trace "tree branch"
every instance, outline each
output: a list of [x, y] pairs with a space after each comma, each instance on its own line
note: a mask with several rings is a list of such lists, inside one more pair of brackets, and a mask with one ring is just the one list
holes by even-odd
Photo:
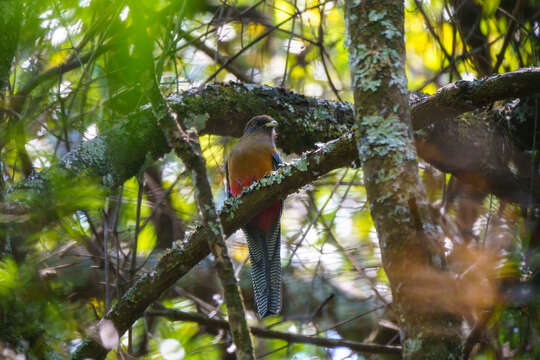
[[[486, 114], [449, 118], [495, 100], [510, 99], [540, 92], [540, 68], [530, 68], [477, 81], [461, 81], [460, 85], [450, 84], [435, 94], [415, 102], [411, 106], [412, 125], [415, 130], [416, 146], [419, 156], [443, 171], [451, 173], [464, 182], [513, 202], [524, 204], [540, 197], [540, 184], [535, 185], [531, 197], [530, 188], [530, 168], [528, 155], [518, 151], [505, 139], [505, 135]], [[211, 85], [186, 91], [179, 96], [171, 96], [167, 102], [188, 127], [195, 127], [201, 134], [214, 134], [224, 136], [240, 136], [246, 122], [253, 116], [261, 114], [262, 109], [280, 123], [278, 145], [287, 153], [298, 153], [314, 147], [317, 142], [325, 142], [336, 138], [350, 129], [354, 123], [351, 104], [307, 97], [288, 90], [261, 85], [229, 83]], [[162, 131], [156, 124], [150, 109], [143, 109], [96, 138], [85, 142], [65, 156], [60, 163], [41, 173], [35, 180], [40, 182], [61, 171], [68, 180], [82, 173], [89, 173], [101, 177], [106, 185], [115, 186], [136, 175], [146, 159], [158, 159], [170, 150]], [[43, 221], [30, 225], [26, 223], [24, 230], [39, 229]], [[522, 173], [517, 174], [515, 168], [517, 163]], [[41, 200], [36, 206], [43, 207]]]
[[[229, 236], [252, 218], [259, 208], [263, 208], [334, 169], [348, 165], [355, 159], [354, 144], [352, 134], [346, 134], [339, 139], [330, 142], [316, 150], [305, 154], [302, 158], [291, 164], [283, 166], [249, 187], [243, 194], [227, 201], [221, 211], [220, 216], [225, 235]], [[212, 231], [209, 226], [199, 226], [183, 243], [165, 253], [153, 270], [141, 276], [136, 282], [112, 308], [101, 321], [111, 320], [119, 334], [123, 334], [149, 305], [158, 299], [162, 292], [171, 286], [201, 260], [209, 254], [207, 239], [211, 235]], [[107, 350], [99, 344], [99, 340], [89, 337], [79, 346], [72, 359], [83, 359], [87, 358], [102, 359], [106, 356]]]
[[[320, 337], [302, 335], [270, 330], [252, 325], [251, 331], [256, 337], [275, 339], [280, 339], [292, 343], [299, 343], [310, 344], [327, 348], [346, 347], [352, 350], [363, 353], [392, 354], [401, 354], [401, 346], [389, 346], [376, 344], [364, 343], [354, 341], [331, 339]], [[173, 309], [167, 309], [163, 310], [151, 310], [144, 313], [148, 316], [161, 316], [165, 317], [171, 321], [195, 322], [206, 327], [214, 329], [222, 329], [229, 330], [230, 326], [227, 321], [221, 320], [211, 319], [203, 315], [196, 313], [189, 313]]]
[[[168, 102], [188, 127], [192, 126], [204, 133], [238, 136], [248, 118], [261, 113], [261, 108], [280, 122], [280, 146], [287, 152], [299, 152], [314, 145], [318, 141], [327, 140], [348, 131], [353, 121], [351, 104], [307, 97], [287, 90], [265, 86], [231, 83], [210, 85], [185, 92], [180, 97], [171, 97]], [[34, 200], [41, 210], [44, 204], [54, 204], [54, 202], [43, 202], [43, 194], [54, 193], [53, 187], [80, 174], [91, 174], [102, 176], [105, 184], [112, 185], [119, 184], [138, 172], [146, 158], [156, 159], [170, 150], [161, 129], [149, 119], [155, 119], [149, 108], [134, 115], [99, 137], [84, 143], [76, 150], [69, 154], [59, 163], [18, 187], [36, 192], [35, 199], [27, 201], [31, 209]], [[182, 248], [172, 250], [164, 256], [155, 271], [143, 276], [106, 317], [113, 320], [119, 332], [123, 332], [135, 319], [134, 314], [140, 314], [154, 299], [153, 294], [160, 294], [209, 253], [205, 237], [210, 229], [203, 227], [192, 234]], [[266, 189], [243, 196], [227, 206], [235, 206], [235, 211], [226, 208], [221, 217], [224, 230], [227, 235], [249, 220], [255, 209], [260, 208], [335, 168], [349, 165], [357, 156], [354, 143], [349, 136], [345, 137], [310, 154], [319, 158], [320, 163], [313, 167], [315, 174], [293, 178], [285, 175], [281, 183], [263, 180], [266, 185], [274, 183]], [[471, 119], [461, 120], [457, 118], [451, 122], [439, 121], [440, 117], [431, 117], [432, 112], [419, 110], [439, 101], [440, 106], [448, 104], [449, 100], [442, 91], [412, 106], [413, 125], [418, 122], [431, 125], [423, 128], [422, 149], [418, 153], [444, 169], [446, 159], [471, 158], [470, 148], [461, 146], [449, 150], [445, 147], [448, 142], [476, 144], [478, 139], [466, 137], [485, 131], [482, 135], [486, 143], [497, 141], [500, 137], [486, 121], [476, 121], [478, 131], [471, 135], [461, 131], [448, 131], [448, 126], [471, 123]], [[458, 98], [464, 102], [472, 95], [483, 96], [482, 91], [489, 93], [492, 101], [496, 99], [513, 98], [523, 93], [513, 91], [520, 88], [521, 84], [493, 93], [485, 89], [486, 81], [469, 83], [468, 91], [456, 91], [456, 97], [451, 97], [450, 104], [455, 104]], [[531, 93], [540, 92], [540, 82], [534, 80], [540, 73], [540, 69], [529, 69], [488, 79], [498, 88], [499, 81], [505, 82], [516, 74], [521, 82], [528, 82]], [[477, 175], [486, 177], [497, 172], [493, 169], [470, 162], [464, 165], [451, 163], [453, 171], [464, 176], [473, 169]], [[38, 222], [24, 222], [14, 225], [14, 231], [37, 231], [46, 223], [55, 219], [56, 210], [51, 212]], [[104, 350], [88, 339], [81, 348], [81, 356], [94, 348], [93, 354], [104, 354]], [[321, 157], [333, 154], [331, 162], [322, 162]], [[294, 173], [300, 170], [293, 167], [284, 167]], [[477, 107], [484, 102], [472, 102]], [[482, 152], [475, 148], [475, 152], [481, 156]], [[306, 163], [302, 160], [298, 163], [303, 167]], [[316, 158], [310, 157], [310, 165]], [[459, 155], [466, 149], [468, 154]], [[421, 117], [430, 117], [430, 122]]]
[[192, 183], [195, 188], [195, 195], [199, 211], [202, 215], [203, 225], [211, 230], [207, 239], [208, 245], [215, 259], [217, 272], [224, 290], [225, 302], [227, 306], [233, 342], [236, 346], [236, 354], [240, 360], [251, 360], [255, 358], [251, 336], [245, 314], [244, 305], [232, 263], [228, 254], [221, 222], [215, 208], [213, 197], [206, 170], [206, 162], [200, 146], [198, 134], [194, 130], [185, 131], [182, 119], [175, 120], [164, 103], [160, 106], [165, 114], [159, 122], [165, 131], [169, 142], [176, 154], [182, 161], [191, 175]]
[[182, 36], [189, 44], [193, 44], [194, 47], [203, 52], [209, 57], [216, 60], [218, 64], [225, 67], [225, 69], [235, 76], [239, 81], [246, 83], [252, 83], [253, 81], [238, 67], [233, 63], [227, 61], [228, 59], [219, 52], [211, 48], [198, 38], [180, 29], [179, 32]]
[[12, 108], [15, 112], [20, 113], [27, 97], [35, 88], [44, 82], [70, 71], [80, 67], [104, 53], [112, 48], [112, 41], [107, 44], [102, 45], [96, 49], [75, 58], [70, 57], [67, 61], [62, 63], [43, 72], [30, 79], [23, 86], [14, 96], [12, 104]]
[[[353, 124], [352, 104], [308, 97], [288, 90], [261, 85], [229, 83], [225, 84], [214, 84], [184, 92], [179, 96], [170, 96], [168, 103], [188, 127], [194, 127], [201, 134], [209, 134], [240, 137], [246, 122], [253, 116], [259, 115], [262, 109], [280, 123], [278, 144], [286, 153], [298, 153], [313, 148], [317, 142], [325, 142], [336, 138], [349, 130]], [[154, 160], [170, 151], [162, 132], [153, 121], [149, 121], [153, 116], [148, 109], [132, 116], [104, 134], [83, 144], [64, 158], [63, 163], [77, 173], [85, 169], [91, 169], [96, 175], [107, 176], [107, 183], [119, 184], [137, 173], [148, 154]], [[448, 130], [445, 121], [439, 121], [497, 100], [509, 99], [540, 92], [540, 68], [522, 70], [477, 81], [464, 81], [449, 85], [439, 92], [412, 105], [411, 110], [413, 129], [422, 131], [427, 135]], [[460, 143], [462, 135], [450, 134], [446, 141]], [[435, 166], [444, 167], [444, 156]], [[483, 124], [487, 134], [490, 130], [487, 124]], [[442, 155], [454, 155], [444, 153], [444, 148], [439, 151]], [[423, 152], [419, 150], [419, 155], [423, 158]], [[437, 143], [430, 144], [437, 148]]]
[[436, 93], [414, 104], [411, 109], [413, 129], [417, 130], [424, 129], [448, 118], [453, 118], [459, 115], [493, 103], [499, 100], [516, 98], [533, 95], [540, 92], [540, 68], [525, 68], [513, 72], [496, 75], [478, 80], [470, 81], [458, 81], [440, 88]]

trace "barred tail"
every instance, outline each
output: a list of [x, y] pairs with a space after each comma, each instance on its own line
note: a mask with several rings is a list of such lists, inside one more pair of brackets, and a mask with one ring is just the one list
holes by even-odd
[[247, 239], [251, 265], [251, 275], [253, 283], [256, 304], [258, 313], [261, 318], [279, 314], [281, 306], [281, 272], [280, 249], [280, 225], [279, 220], [270, 227], [270, 231], [266, 232], [255, 227], [249, 226], [244, 229]]

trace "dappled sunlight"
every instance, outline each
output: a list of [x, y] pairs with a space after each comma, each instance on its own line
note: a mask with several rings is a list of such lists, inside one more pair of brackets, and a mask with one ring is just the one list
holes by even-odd
[[[460, 338], [453, 352], [464, 359], [539, 358], [538, 321], [540, 222], [540, 195], [538, 103], [540, 8], [534, 1], [406, 0], [403, 14], [382, 9], [386, 2], [318, 0], [230, 1], [4, 0], [0, 25], [4, 35], [0, 56], [0, 359], [88, 358], [217, 360], [233, 358], [246, 349], [234, 341], [253, 344], [256, 359], [308, 359], [357, 360], [422, 354], [423, 346]], [[254, 299], [253, 268], [243, 227], [280, 199], [285, 199], [277, 233], [281, 234], [281, 312], [261, 320]], [[227, 193], [226, 161], [250, 117], [268, 113], [277, 123], [276, 149], [284, 163], [237, 198]], [[208, 239], [226, 240], [226, 247], [208, 246]], [[252, 332], [235, 330], [245, 319]], [[405, 96], [411, 90], [408, 113]], [[206, 163], [194, 168], [193, 159]], [[223, 269], [229, 258], [233, 268]]]

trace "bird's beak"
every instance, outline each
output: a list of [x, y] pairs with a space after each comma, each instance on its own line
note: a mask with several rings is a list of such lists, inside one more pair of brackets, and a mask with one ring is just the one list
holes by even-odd
[[278, 122], [276, 120], [272, 120], [272, 121], [266, 123], [265, 126], [268, 127], [274, 128], [278, 126]]

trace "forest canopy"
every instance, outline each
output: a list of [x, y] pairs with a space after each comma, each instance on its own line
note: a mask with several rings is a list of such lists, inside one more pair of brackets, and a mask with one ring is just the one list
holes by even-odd
[[[327, 0], [50, 0], [0, 0], [0, 357], [8, 359], [398, 359], [532, 359], [540, 357], [540, 219], [539, 102], [540, 4], [535, 0]], [[280, 314], [263, 319], [257, 317], [248, 248], [242, 229], [257, 213], [285, 197], [281, 221], [282, 308]], [[265, 113], [277, 121], [276, 145], [284, 163], [236, 197], [227, 199], [225, 162], [249, 119]]]

